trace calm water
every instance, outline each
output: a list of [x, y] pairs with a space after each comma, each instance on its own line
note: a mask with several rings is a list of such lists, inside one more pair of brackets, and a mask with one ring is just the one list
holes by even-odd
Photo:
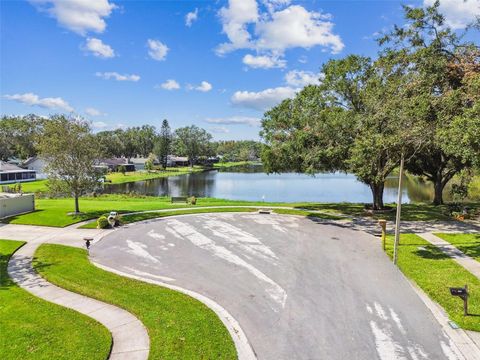
[[[133, 192], [146, 195], [167, 196], [183, 196], [194, 195], [198, 197], [211, 197], [235, 200], [243, 200], [281, 202], [309, 201], [314, 202], [354, 202], [367, 203], [371, 202], [371, 193], [369, 188], [364, 184], [356, 180], [355, 175], [339, 173], [324, 173], [313, 176], [291, 173], [266, 175], [260, 166], [250, 166], [222, 171], [217, 170], [163, 178], [133, 183], [110, 185], [105, 188], [105, 193], [124, 193]], [[432, 186], [414, 179], [404, 178], [403, 203], [430, 201], [433, 196]], [[384, 196], [384, 202], [395, 202], [397, 198], [398, 179], [394, 177], [387, 180]]]

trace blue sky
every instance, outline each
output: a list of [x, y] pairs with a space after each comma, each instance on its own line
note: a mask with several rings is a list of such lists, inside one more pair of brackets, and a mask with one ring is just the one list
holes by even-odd
[[[434, 0], [421, 0], [404, 2], [392, 0], [377, 1], [343, 0], [317, 1], [263, 0], [198, 1], [35, 0], [29, 1], [11, 1], [1, 1], [0, 70], [0, 114], [33, 114], [47, 115], [60, 112], [77, 114], [91, 120], [95, 131], [144, 124], [160, 125], [162, 119], [167, 118], [173, 128], [194, 124], [209, 130], [216, 139], [258, 139], [259, 122], [265, 109], [287, 97], [306, 84], [317, 81], [320, 65], [329, 59], [342, 57], [351, 53], [375, 56], [377, 49], [374, 39], [376, 33], [402, 23], [401, 4], [423, 5]], [[480, 0], [442, 0], [442, 6], [451, 25], [460, 30], [480, 11]]]

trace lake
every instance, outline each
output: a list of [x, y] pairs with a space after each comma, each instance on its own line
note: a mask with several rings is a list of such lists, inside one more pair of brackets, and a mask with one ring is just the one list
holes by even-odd
[[[371, 193], [369, 187], [357, 180], [354, 175], [342, 173], [324, 173], [313, 176], [293, 173], [277, 174], [265, 174], [260, 164], [250, 166], [208, 171], [132, 183], [108, 185], [105, 188], [105, 193], [126, 193], [133, 192], [144, 195], [163, 196], [184, 196], [211, 197], [235, 200], [265, 201], [272, 202], [344, 202], [367, 203], [371, 202]], [[413, 177], [404, 177], [403, 198], [404, 203], [431, 201], [433, 197], [432, 185]], [[398, 179], [395, 175], [387, 180], [384, 195], [385, 203], [396, 202], [397, 196]]]

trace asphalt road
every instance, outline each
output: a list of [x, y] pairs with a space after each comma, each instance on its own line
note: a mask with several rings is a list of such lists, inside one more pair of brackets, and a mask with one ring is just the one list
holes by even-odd
[[239, 321], [259, 359], [389, 359], [456, 359], [449, 339], [411, 287], [382, 251], [378, 239], [362, 232], [292, 216], [249, 214], [203, 214], [160, 219], [123, 228], [108, 235], [91, 249], [91, 254], [98, 263], [135, 275], [163, 281], [201, 293], [223, 306]]

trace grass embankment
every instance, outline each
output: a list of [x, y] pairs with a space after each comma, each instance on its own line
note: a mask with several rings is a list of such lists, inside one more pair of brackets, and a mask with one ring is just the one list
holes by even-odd
[[198, 301], [181, 293], [158, 286], [119, 276], [96, 267], [90, 263], [84, 250], [65, 246], [45, 244], [40, 246], [36, 253], [36, 259], [34, 265], [38, 272], [49, 281], [69, 290], [121, 307], [136, 315], [148, 329], [151, 343], [149, 359], [236, 359], [236, 352], [233, 341], [223, 324], [214, 312]]
[[[418, 236], [413, 234], [402, 234], [400, 241], [398, 260], [398, 266], [406, 276], [412, 280], [433, 300], [442, 306], [448, 314], [450, 319], [454, 321], [464, 329], [480, 331], [480, 280], [436, 247]], [[468, 284], [470, 294], [469, 301], [469, 316], [463, 316], [463, 304], [461, 299], [450, 295], [449, 287], [461, 287]], [[391, 258], [393, 255], [393, 246], [394, 236], [387, 236], [386, 249], [387, 253]]]
[[260, 162], [246, 161], [239, 161], [237, 162], [220, 162], [213, 164], [213, 168], [227, 168], [241, 166], [258, 164], [261, 165], [261, 163]]
[[37, 360], [58, 359], [75, 360], [92, 359], [105, 360], [108, 356], [111, 344], [111, 336], [107, 329], [90, 318], [79, 313], [37, 298], [16, 285], [7, 275], [7, 264], [10, 257], [23, 243], [18, 241], [0, 240], [0, 359], [33, 359]]
[[[36, 199], [36, 212], [11, 217], [3, 221], [8, 223], [62, 227], [86, 220], [95, 219], [103, 214], [113, 211], [124, 213], [166, 209], [179, 209], [192, 206], [187, 204], [171, 203], [169, 197], [153, 197], [141, 196], [135, 197], [123, 195], [104, 195], [97, 197], [85, 197], [80, 199], [80, 209], [83, 213], [77, 216], [69, 215], [74, 209], [74, 201], [70, 198], [46, 199]], [[209, 198], [199, 198], [196, 207], [205, 206], [227, 206], [231, 207], [242, 206], [263, 206], [267, 207], [282, 206], [287, 206], [306, 212], [320, 211], [325, 214], [338, 215], [345, 215], [355, 217], [365, 217], [372, 216], [365, 213], [363, 204], [338, 203], [275, 203], [229, 200]], [[445, 208], [441, 206], [437, 207], [426, 204], [404, 204], [402, 208], [402, 220], [452, 220], [449, 216], [445, 215]], [[385, 214], [373, 214], [374, 219], [383, 218], [393, 221], [395, 213], [391, 212]]]
[[463, 233], [450, 234], [446, 233], [437, 233], [435, 235], [450, 243], [467, 255], [479, 261], [480, 261], [480, 233], [463, 234]]
[[[30, 193], [45, 192], [48, 190], [47, 185], [47, 181], [49, 180], [35, 180], [37, 181], [19, 183], [21, 184], [21, 186], [22, 192], [26, 193]], [[16, 184], [12, 184], [8, 186], [13, 189]]]
[[[182, 175], [191, 173], [195, 172], [199, 172], [204, 170], [202, 167], [196, 166], [192, 168], [188, 167], [182, 167], [168, 168], [165, 170], [153, 170], [149, 171], [143, 170], [144, 171], [127, 172], [123, 174], [119, 172], [113, 172], [106, 175], [107, 180], [112, 182], [111, 184], [120, 184], [125, 183], [142, 181], [165, 177]], [[110, 184], [108, 182], [107, 181], [106, 185]]]

